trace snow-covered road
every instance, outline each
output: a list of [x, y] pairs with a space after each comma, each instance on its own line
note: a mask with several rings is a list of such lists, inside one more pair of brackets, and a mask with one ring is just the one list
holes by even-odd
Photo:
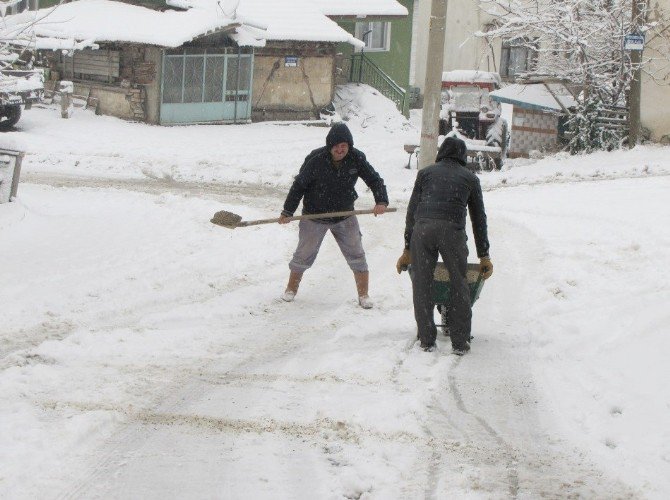
[[[2, 273], [10, 285], [1, 298], [10, 314], [3, 332], [3, 400], [30, 421], [30, 435], [46, 447], [40, 455], [14, 456], [17, 470], [1, 482], [15, 497], [192, 498], [213, 497], [242, 498], [407, 498], [581, 496], [606, 498], [637, 497], [644, 491], [631, 487], [552, 429], [550, 395], [538, 390], [534, 342], [559, 342], [536, 339], [537, 309], [549, 305], [536, 295], [553, 277], [546, 268], [565, 268], [556, 262], [554, 238], [565, 238], [563, 224], [538, 231], [540, 217], [574, 218], [573, 210], [583, 214], [580, 226], [596, 244], [595, 255], [609, 254], [608, 240], [590, 232], [608, 218], [605, 213], [582, 209], [589, 198], [602, 207], [621, 191], [645, 193], [636, 201], [656, 206], [669, 184], [665, 178], [509, 189], [487, 194], [497, 268], [476, 307], [474, 352], [460, 360], [446, 349], [427, 355], [414, 346], [409, 282], [393, 270], [402, 228], [401, 214], [361, 220], [372, 267], [376, 308], [367, 312], [355, 307], [353, 281], [333, 242], [327, 241], [314, 269], [308, 274], [295, 304], [276, 301], [286, 276], [286, 262], [295, 240], [295, 227], [268, 226], [227, 231], [207, 223], [221, 193], [193, 196], [182, 189], [157, 194], [139, 183], [131, 189], [53, 187], [43, 184], [23, 184], [21, 200], [2, 218], [3, 249], [19, 249]], [[256, 193], [255, 209], [266, 210], [280, 202], [273, 192]], [[4, 438], [25, 440], [26, 419], [20, 420]], [[543, 212], [528, 210], [536, 201], [553, 200]], [[589, 287], [577, 270], [576, 290]], [[628, 239], [646, 248], [637, 233]], [[609, 231], [623, 222], [609, 220]]]
[[[404, 212], [415, 171], [406, 170], [397, 132], [351, 123], [355, 138], [384, 176], [398, 213], [360, 219], [371, 270], [372, 311], [356, 307], [354, 281], [332, 238], [327, 238], [294, 303], [279, 302], [288, 273], [287, 264], [297, 239], [297, 225], [270, 225], [227, 230], [208, 223], [213, 213], [223, 208], [253, 219], [276, 215], [296, 168], [295, 159], [323, 138], [326, 130], [294, 124], [162, 129], [80, 114], [63, 126], [43, 109], [26, 115], [25, 131], [7, 136], [30, 144], [17, 201], [0, 207], [0, 498], [566, 498], [667, 498], [670, 493], [670, 393], [667, 363], [670, 288], [662, 265], [670, 260], [670, 233], [666, 198], [670, 186], [668, 149], [654, 147], [582, 157], [561, 156], [483, 176], [495, 272], [474, 308], [473, 352], [461, 359], [451, 355], [445, 338], [436, 353], [424, 353], [416, 347], [409, 278], [393, 268], [402, 247]], [[242, 171], [217, 153], [234, 147], [233, 159], [253, 164]], [[255, 156], [257, 135], [270, 132], [260, 154]], [[363, 189], [358, 209], [373, 201]], [[287, 138], [300, 136], [299, 153]], [[105, 145], [94, 146], [94, 136], [105, 136]], [[205, 144], [216, 144], [216, 154], [206, 151]]]

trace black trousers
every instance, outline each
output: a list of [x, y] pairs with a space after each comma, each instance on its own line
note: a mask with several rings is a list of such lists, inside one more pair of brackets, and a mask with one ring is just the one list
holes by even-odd
[[434, 305], [432, 293], [435, 268], [439, 254], [446, 266], [450, 277], [451, 299], [448, 312], [448, 324], [453, 348], [461, 348], [470, 340], [471, 326], [471, 310], [470, 295], [466, 276], [468, 249], [465, 229], [459, 228], [445, 220], [421, 218], [416, 220], [413, 230], [410, 246], [411, 256], [414, 312], [418, 330], [418, 336], [423, 346], [435, 344], [437, 332], [434, 320]]

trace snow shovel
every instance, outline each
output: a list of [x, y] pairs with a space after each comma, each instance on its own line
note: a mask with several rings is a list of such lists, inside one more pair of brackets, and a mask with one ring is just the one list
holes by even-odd
[[[220, 211], [215, 213], [211, 221], [213, 224], [232, 229], [239, 227], [244, 227], [263, 224], [275, 223], [279, 222], [279, 218], [266, 219], [247, 221], [242, 221], [242, 217], [233, 213], [225, 211]], [[288, 217], [288, 221], [299, 220], [318, 219], [336, 217], [342, 217], [355, 215], [372, 214], [373, 209], [357, 210], [304, 215]], [[395, 212], [397, 208], [387, 208], [385, 212]]]

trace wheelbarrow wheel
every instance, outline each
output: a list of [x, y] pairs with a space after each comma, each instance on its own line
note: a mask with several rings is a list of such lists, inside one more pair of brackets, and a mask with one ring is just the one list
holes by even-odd
[[440, 314], [441, 320], [440, 328], [442, 332], [445, 337], [449, 337], [450, 335], [447, 324], [447, 307], [441, 304], [437, 304], [437, 309]]

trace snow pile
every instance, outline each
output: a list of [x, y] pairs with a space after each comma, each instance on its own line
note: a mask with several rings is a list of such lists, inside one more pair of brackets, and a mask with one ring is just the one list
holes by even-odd
[[0, 76], [0, 92], [5, 92], [9, 93], [14, 92], [27, 92], [37, 90], [42, 90], [44, 87], [44, 77], [43, 70], [39, 69], [30, 72], [23, 76], [18, 76], [2, 74]]
[[314, 4], [325, 14], [329, 16], [355, 16], [362, 19], [368, 16], [408, 16], [408, 10], [396, 0], [367, 0], [363, 2], [359, 0], [309, 0]]
[[367, 84], [357, 84], [356, 83], [337, 86], [333, 103], [337, 115], [344, 121], [362, 129], [370, 127], [379, 130], [382, 126], [387, 132], [394, 133], [400, 131], [407, 131], [413, 129], [412, 125], [399, 111], [396, 105], [377, 90]]
[[267, 24], [267, 32], [263, 35], [269, 40], [325, 41], [330, 42], [345, 42], [357, 47], [363, 47], [364, 43], [353, 36], [328, 17], [316, 6], [312, 0], [274, 0], [270, 2], [266, 0], [244, 0], [239, 3], [238, 14], [251, 18], [258, 19]]
[[492, 99], [500, 103], [513, 104], [540, 110], [557, 111], [562, 111], [561, 104], [566, 108], [576, 107], [578, 103], [574, 97], [568, 94], [566, 90], [560, 86], [550, 85], [554, 95], [542, 84], [512, 84], [489, 94]]
[[465, 83], [484, 83], [493, 84], [499, 88], [502, 84], [501, 76], [497, 73], [475, 70], [453, 70], [451, 71], [446, 71], [442, 73], [442, 82]]

